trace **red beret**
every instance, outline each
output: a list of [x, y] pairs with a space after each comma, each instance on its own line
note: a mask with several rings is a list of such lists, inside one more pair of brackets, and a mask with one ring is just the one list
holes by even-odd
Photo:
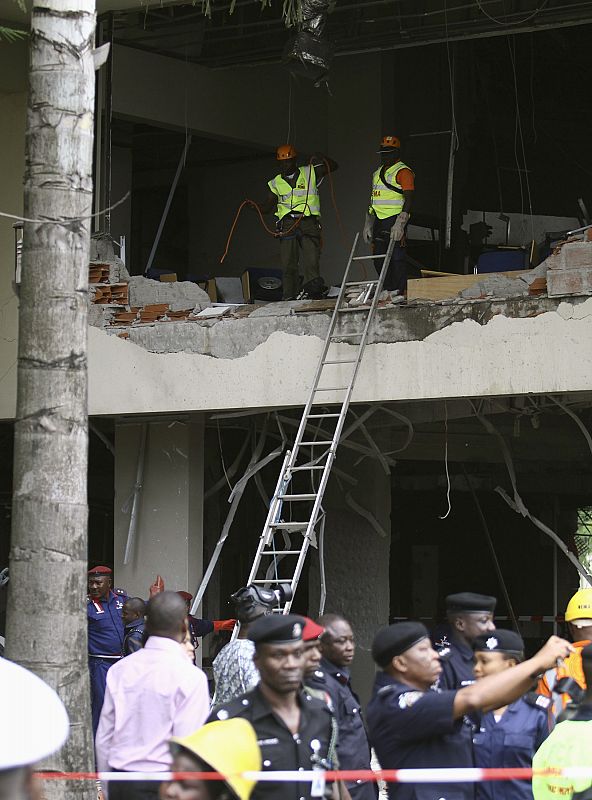
[[186, 601], [192, 600], [193, 599], [193, 595], [188, 592], [180, 590], [176, 592]]
[[316, 640], [323, 634], [325, 629], [321, 626], [308, 617], [304, 617], [305, 621], [305, 625], [303, 629], [302, 637], [304, 642], [308, 642]]
[[112, 575], [112, 569], [106, 566], [96, 566], [88, 571], [88, 575]]

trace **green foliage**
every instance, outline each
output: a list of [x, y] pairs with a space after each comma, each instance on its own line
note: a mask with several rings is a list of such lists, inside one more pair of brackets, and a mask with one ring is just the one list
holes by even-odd
[[17, 30], [0, 26], [0, 41], [14, 42], [18, 40], [21, 40], [27, 36], [28, 36], [28, 32], [20, 30]]

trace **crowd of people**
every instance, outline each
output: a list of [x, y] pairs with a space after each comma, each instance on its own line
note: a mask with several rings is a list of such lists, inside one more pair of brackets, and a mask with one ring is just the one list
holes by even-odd
[[[381, 790], [392, 800], [592, 800], [592, 772], [573, 776], [560, 770], [565, 767], [592, 767], [592, 588], [576, 592], [564, 614], [572, 642], [554, 635], [532, 657], [526, 658], [524, 642], [518, 632], [494, 627], [495, 598], [466, 592], [446, 597], [447, 622], [431, 634], [421, 622], [407, 621], [386, 626], [375, 634], [371, 652], [377, 668], [370, 702], [364, 711], [351, 681], [350, 668], [356, 653], [355, 631], [341, 614], [325, 614], [316, 621], [296, 614], [274, 614], [271, 593], [257, 586], [247, 586], [232, 596], [237, 618], [217, 621], [219, 627], [241, 626], [239, 636], [221, 649], [213, 663], [215, 685], [212, 698], [206, 675], [196, 664], [187, 593], [159, 590], [145, 603], [112, 589], [109, 568], [99, 567], [89, 573], [89, 666], [93, 680], [93, 715], [97, 718], [95, 744], [98, 772], [141, 773], [142, 780], [105, 780], [102, 789], [108, 800], [305, 800], [324, 797], [333, 800], [377, 800], [380, 783], [369, 778], [370, 770], [483, 767], [552, 769], [530, 779], [448, 783], [436, 775], [431, 782], [390, 782]], [[30, 800], [32, 763], [61, 746], [67, 734], [67, 718], [52, 690], [24, 669], [0, 660], [1, 707], [8, 708], [12, 747], [0, 754], [0, 799]], [[32, 703], [50, 709], [32, 738], [23, 713]], [[109, 629], [119, 630], [118, 652], [110, 651]], [[345, 770], [345, 780], [329, 780], [326, 770]], [[244, 772], [279, 772], [257, 782]], [[183, 774], [161, 783], [157, 774], [172, 770]], [[45, 691], [45, 700], [39, 700], [26, 681]], [[97, 670], [95, 658], [105, 658], [108, 668]], [[201, 630], [213, 629], [216, 623], [205, 620]], [[217, 779], [204, 781], [203, 773], [214, 773]], [[97, 686], [98, 675], [104, 675], [103, 688]]]

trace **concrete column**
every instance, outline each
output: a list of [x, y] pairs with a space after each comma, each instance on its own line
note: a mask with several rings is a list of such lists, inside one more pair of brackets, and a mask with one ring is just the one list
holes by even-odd
[[[323, 504], [327, 513], [325, 532], [325, 565], [327, 592], [325, 611], [342, 615], [350, 621], [358, 644], [352, 670], [352, 681], [364, 705], [369, 699], [375, 671], [370, 652], [373, 637], [378, 628], [388, 623], [390, 602], [389, 571], [390, 541], [391, 481], [377, 461], [367, 459], [354, 468], [352, 456], [342, 448], [337, 458], [337, 466], [359, 481], [356, 486], [336, 481], [335, 472], [330, 480]], [[313, 551], [309, 576], [309, 612], [316, 616], [319, 606], [320, 587], [317, 552]], [[356, 504], [370, 512], [384, 533], [379, 533], [371, 523], [351, 508], [346, 501], [348, 493]]]
[[133, 553], [127, 566], [123, 562], [128, 533], [142, 428], [142, 424], [120, 424], [116, 426], [115, 447], [114, 555], [115, 583], [131, 594], [146, 598], [150, 585], [158, 573], [164, 580], [166, 589], [195, 591], [203, 566], [203, 507], [204, 423], [202, 415], [193, 415], [188, 422], [148, 422], [142, 485]]

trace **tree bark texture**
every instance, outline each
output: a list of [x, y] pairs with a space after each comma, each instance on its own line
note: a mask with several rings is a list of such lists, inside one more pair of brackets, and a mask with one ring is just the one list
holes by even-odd
[[[69, 711], [71, 734], [64, 748], [45, 762], [46, 768], [67, 771], [86, 771], [94, 768], [87, 655], [86, 588], [87, 554], [87, 300], [92, 188], [93, 124], [95, 80], [92, 54], [95, 26], [95, 0], [35, 0], [32, 11], [24, 202], [24, 216], [37, 222], [25, 223], [20, 300], [17, 406], [15, 433], [13, 506], [6, 655], [39, 675], [58, 692]], [[97, 798], [94, 783], [47, 781], [43, 789], [47, 798]], [[64, 225], [42, 220], [57, 219], [68, 220]]]

